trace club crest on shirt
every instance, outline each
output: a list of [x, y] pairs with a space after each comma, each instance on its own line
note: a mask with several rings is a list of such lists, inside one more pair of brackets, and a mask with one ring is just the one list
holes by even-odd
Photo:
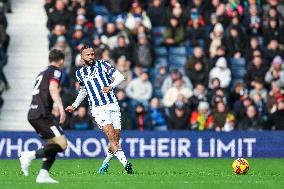
[[55, 70], [54, 73], [54, 77], [58, 79], [61, 77], [61, 72], [57, 70]]

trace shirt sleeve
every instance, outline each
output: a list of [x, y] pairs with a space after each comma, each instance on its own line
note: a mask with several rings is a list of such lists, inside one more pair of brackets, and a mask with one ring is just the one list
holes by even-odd
[[114, 67], [110, 64], [107, 62], [103, 60], [101, 60], [101, 67], [103, 71], [107, 73], [108, 76], [112, 77], [114, 72], [116, 71], [115, 67]]
[[49, 82], [54, 81], [58, 83], [60, 83], [61, 75], [62, 75], [60, 70], [55, 69], [55, 70], [52, 71], [51, 74], [49, 81]]
[[76, 73], [76, 77], [80, 85], [80, 86], [84, 86], [84, 85], [81, 73], [80, 74], [80, 70], [77, 70]]

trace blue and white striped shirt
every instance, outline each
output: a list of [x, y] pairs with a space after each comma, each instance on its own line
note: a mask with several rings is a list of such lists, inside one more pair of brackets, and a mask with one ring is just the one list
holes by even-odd
[[116, 69], [107, 62], [103, 60], [97, 60], [93, 62], [93, 64], [87, 67], [86, 67], [84, 63], [83, 67], [76, 71], [76, 77], [82, 87], [84, 87], [86, 95], [87, 95], [90, 107], [90, 108], [100, 106], [117, 102], [117, 99], [113, 91], [112, 91], [108, 93], [103, 93], [102, 89], [104, 88], [102, 87], [109, 87], [112, 82], [111, 78]]

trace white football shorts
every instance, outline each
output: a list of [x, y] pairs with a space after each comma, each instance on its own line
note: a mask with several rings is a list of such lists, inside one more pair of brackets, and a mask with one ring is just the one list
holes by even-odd
[[102, 106], [94, 107], [93, 107], [91, 111], [92, 115], [95, 119], [95, 120], [98, 125], [101, 130], [103, 128], [101, 127], [108, 125], [108, 124], [112, 124], [115, 130], [116, 129], [120, 129], [121, 131], [121, 115], [120, 108], [117, 102], [109, 104], [107, 104]]

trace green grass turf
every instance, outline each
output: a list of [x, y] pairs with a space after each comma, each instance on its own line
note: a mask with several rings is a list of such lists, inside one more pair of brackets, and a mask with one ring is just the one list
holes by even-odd
[[236, 175], [232, 172], [231, 165], [234, 159], [160, 159], [132, 160], [135, 171], [135, 175], [129, 175], [123, 174], [123, 168], [116, 159], [112, 160], [108, 174], [102, 175], [95, 173], [101, 164], [102, 160], [94, 159], [83, 160], [57, 160], [52, 169], [52, 176], [61, 182], [57, 185], [37, 184], [34, 182], [40, 165], [40, 161], [34, 161], [30, 169], [30, 176], [24, 177], [21, 173], [19, 167], [19, 162], [16, 160], [0, 160], [0, 189], [33, 189], [37, 188], [80, 189], [97, 189], [101, 188], [106, 189], [114, 189], [118, 188], [125, 189], [129, 188], [146, 189], [165, 189], [169, 188], [174, 189], [192, 189], [196, 188], [201, 189], [229, 189], [233, 188], [244, 189], [284, 189], [284, 159], [248, 159], [250, 166], [250, 171], [245, 175]]

